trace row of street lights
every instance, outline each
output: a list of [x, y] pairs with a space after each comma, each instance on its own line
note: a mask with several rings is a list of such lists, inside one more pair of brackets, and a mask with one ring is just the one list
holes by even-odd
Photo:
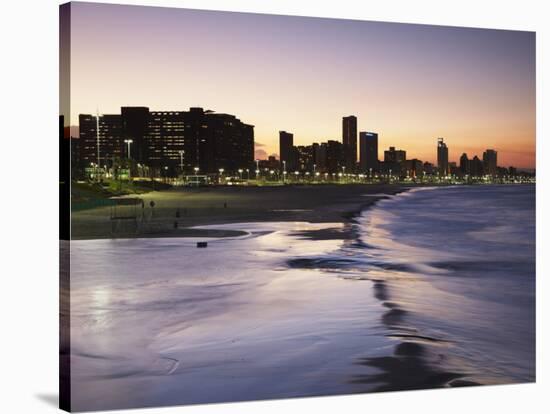
[[[379, 179], [383, 179], [384, 175], [373, 174], [373, 169], [370, 167], [368, 176], [365, 174], [345, 174], [346, 167], [342, 166], [342, 172], [337, 174], [328, 172], [322, 173], [326, 181], [331, 175], [334, 180], [337, 176], [338, 180], [351, 178], [354, 182], [358, 178], [360, 179], [369, 178], [372, 182], [373, 178]], [[127, 157], [131, 160], [131, 145], [134, 139], [125, 139], [124, 142], [127, 146]], [[246, 179], [250, 181], [250, 170], [239, 168], [238, 171], [240, 180], [243, 181], [243, 172], [246, 172]], [[283, 159], [282, 182], [286, 182], [288, 173], [286, 169], [286, 161]], [[184, 161], [185, 150], [179, 150], [180, 160], [180, 168], [183, 173]], [[447, 176], [438, 178], [437, 182], [446, 181], [457, 181], [457, 177], [451, 176]], [[255, 176], [256, 180], [261, 179], [261, 171], [259, 167], [259, 161], [257, 158], [256, 165]], [[322, 174], [316, 171], [317, 165], [313, 163], [313, 171], [312, 175], [314, 180], [319, 178]], [[386, 178], [390, 183], [394, 181], [394, 177], [392, 173], [392, 169], [389, 169], [389, 174], [386, 175]], [[219, 171], [220, 176], [218, 182], [223, 185], [223, 178], [224, 168], [220, 168]], [[273, 175], [278, 175], [276, 170], [271, 170], [265, 169], [266, 172], [269, 171], [269, 178], [273, 179]], [[199, 167], [193, 167], [195, 180], [198, 180]], [[99, 163], [95, 164], [91, 163], [98, 177], [97, 172], [99, 168]], [[298, 171], [294, 171], [295, 180], [299, 179], [301, 173]], [[425, 170], [422, 174], [421, 181], [425, 181], [426, 177]], [[307, 170], [304, 175], [307, 179], [311, 174]], [[487, 177], [483, 177], [483, 181], [488, 181]], [[466, 176], [466, 180], [474, 178]]]

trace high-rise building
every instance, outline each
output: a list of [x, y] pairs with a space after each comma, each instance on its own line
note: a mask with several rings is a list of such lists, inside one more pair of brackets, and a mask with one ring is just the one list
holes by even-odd
[[89, 114], [79, 114], [79, 131], [80, 153], [80, 160], [79, 160], [83, 167], [88, 167], [93, 163], [98, 163], [97, 138], [97, 121], [96, 117]]
[[448, 156], [448, 147], [444, 142], [444, 138], [438, 138], [437, 155], [437, 161], [438, 171], [440, 176], [445, 176], [449, 173]]
[[175, 173], [177, 168], [179, 172], [190, 172], [197, 165], [195, 155], [193, 142], [186, 135], [186, 113], [183, 111], [155, 111], [150, 113], [147, 128], [147, 149], [143, 152], [147, 154], [147, 162], [148, 166], [158, 169], [164, 168], [168, 169], [170, 175]]
[[350, 172], [355, 169], [357, 161], [357, 118], [352, 115], [351, 116], [343, 117], [342, 126], [342, 140], [344, 151], [344, 161], [346, 167]]
[[470, 174], [470, 161], [466, 153], [463, 153], [460, 158], [460, 170], [462, 174], [467, 175], [465, 174]]
[[475, 177], [479, 177], [483, 176], [484, 173], [483, 168], [483, 162], [479, 159], [477, 155], [470, 161], [470, 167], [471, 175]]
[[186, 154], [189, 165], [193, 170], [198, 167], [201, 172], [206, 172], [203, 164], [206, 157], [206, 134], [207, 136], [206, 130], [208, 126], [205, 117], [205, 111], [199, 107], [191, 107], [189, 111], [185, 116]]
[[384, 151], [384, 162], [389, 163], [400, 163], [405, 161], [406, 159], [406, 151], [402, 150], [396, 150], [394, 146], [390, 147], [389, 146], [389, 150]]
[[406, 169], [406, 165], [404, 165], [406, 160], [406, 151], [402, 150], [398, 150], [392, 146], [388, 150], [384, 151], [384, 162], [379, 163], [379, 171], [384, 174], [388, 174], [394, 176], [405, 175]]
[[297, 154], [296, 161], [296, 170], [301, 171], [312, 171], [314, 162], [314, 148], [313, 144], [308, 146], [296, 146], [296, 156]]
[[449, 173], [453, 176], [455, 176], [460, 174], [460, 169], [456, 162], [450, 162], [448, 163]]
[[405, 173], [407, 177], [414, 178], [421, 178], [423, 175], [424, 170], [422, 161], [418, 159], [414, 159], [410, 160], [406, 160], [403, 162], [404, 172]]
[[251, 168], [254, 160], [254, 126], [243, 123], [233, 115], [209, 112], [205, 112], [205, 116], [207, 137], [204, 149], [205, 156], [203, 160], [199, 165], [203, 171], [210, 172], [217, 172], [221, 168], [230, 171]]
[[131, 140], [131, 158], [135, 161], [151, 167], [153, 171], [172, 176], [182, 173], [193, 173], [195, 167], [202, 173], [216, 173], [220, 167], [228, 171], [252, 167], [254, 148], [254, 126], [243, 123], [233, 115], [215, 113], [211, 111], [205, 111], [201, 108], [192, 108], [188, 111], [151, 111], [143, 107], [123, 107], [120, 115], [103, 115], [99, 117], [99, 134], [97, 130], [98, 117], [90, 115], [79, 115], [79, 123], [81, 144], [80, 153], [82, 165], [88, 166], [92, 163], [97, 163], [99, 158], [101, 166], [111, 166], [117, 158], [125, 158], [129, 156], [126, 140]]
[[428, 175], [434, 175], [435, 173], [435, 168], [433, 164], [428, 162], [424, 162], [423, 167], [423, 173], [427, 174]]
[[377, 171], [379, 162], [378, 157], [378, 134], [373, 132], [360, 132], [359, 136], [360, 158], [360, 169], [363, 173], [372, 169], [372, 171]]
[[294, 165], [293, 142], [293, 134], [285, 131], [279, 131], [279, 145], [280, 151], [279, 151], [281, 166], [283, 169], [286, 165], [286, 170], [289, 171], [293, 169]]
[[487, 149], [483, 154], [483, 159], [484, 173], [488, 175], [495, 176], [497, 175], [497, 151], [496, 151], [492, 149]]
[[127, 156], [124, 142], [121, 115], [106, 115], [94, 116], [87, 114], [79, 114], [79, 137], [81, 146], [80, 151], [81, 163], [83, 167], [89, 167], [92, 163], [101, 167], [112, 165], [113, 160], [117, 158], [122, 158]]
[[316, 172], [326, 172], [327, 170], [327, 143], [321, 143], [315, 146], [314, 145], [315, 155]]
[[326, 144], [326, 172], [334, 173], [342, 172], [342, 167], [345, 166], [344, 159], [344, 147], [342, 143], [334, 140], [328, 140]]

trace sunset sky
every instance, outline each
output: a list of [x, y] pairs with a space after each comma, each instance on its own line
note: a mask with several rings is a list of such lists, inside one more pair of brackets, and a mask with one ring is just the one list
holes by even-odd
[[153, 110], [186, 110], [193, 105], [233, 115], [254, 126], [257, 155], [278, 154], [278, 130], [293, 131], [296, 145], [341, 138], [342, 116], [357, 115], [359, 131], [373, 131], [379, 134], [380, 156], [389, 145], [407, 150], [407, 157], [435, 162], [437, 137], [445, 137], [452, 161], [457, 161], [462, 152], [480, 156], [486, 148], [496, 148], [501, 166], [535, 168], [535, 34], [531, 32], [505, 31], [329, 19], [204, 11], [181, 9], [73, 3], [71, 57], [71, 125], [78, 125], [78, 113], [119, 113], [121, 106], [147, 106]]

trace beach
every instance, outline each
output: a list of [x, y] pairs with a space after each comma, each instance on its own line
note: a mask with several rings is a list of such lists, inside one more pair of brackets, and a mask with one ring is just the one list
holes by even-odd
[[[74, 410], [93, 410], [236, 401], [527, 382], [534, 381], [534, 186], [505, 186], [424, 188], [336, 186], [285, 188], [281, 191], [247, 188], [238, 193], [221, 189], [178, 193], [150, 193], [147, 200], [155, 200], [162, 231], [140, 236], [71, 241], [70, 343], [72, 400]], [[195, 202], [177, 230], [169, 227], [172, 213]], [[207, 249], [197, 249], [197, 241], [208, 241]]]
[[393, 185], [290, 185], [286, 186], [246, 187], [201, 187], [197, 188], [181, 187], [163, 191], [155, 191], [137, 196], [144, 202], [136, 207], [125, 207], [129, 212], [136, 215], [136, 220], [121, 220], [117, 224], [110, 219], [112, 207], [106, 206], [71, 212], [71, 236], [72, 240], [107, 238], [162, 237], [189, 237], [198, 236], [213, 237], [237, 235], [239, 231], [201, 230], [192, 227], [206, 225], [245, 222], [305, 221], [313, 223], [347, 222], [361, 211], [383, 197], [404, 191], [408, 187]]

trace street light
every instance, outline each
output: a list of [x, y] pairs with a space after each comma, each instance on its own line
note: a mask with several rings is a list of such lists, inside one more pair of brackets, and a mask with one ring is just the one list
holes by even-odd
[[133, 140], [131, 139], [125, 139], [124, 141], [127, 145], [127, 151], [128, 159], [132, 158], [130, 156], [130, 146], [133, 142]]
[[283, 183], [285, 182], [286, 174], [287, 174], [286, 169], [286, 160], [283, 160]]
[[243, 170], [242, 169], [238, 169], [238, 171], [240, 175], [240, 180], [242, 180], [242, 174]]

